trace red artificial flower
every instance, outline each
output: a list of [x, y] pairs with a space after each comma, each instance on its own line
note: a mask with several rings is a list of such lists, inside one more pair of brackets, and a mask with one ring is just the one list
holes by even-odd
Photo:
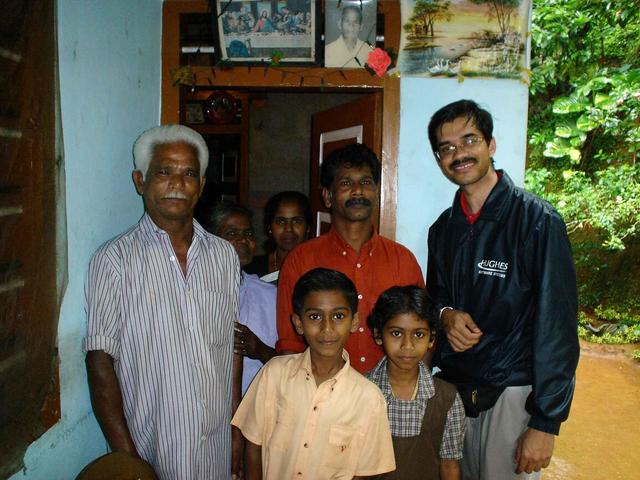
[[377, 76], [382, 77], [386, 72], [390, 65], [392, 60], [389, 54], [384, 50], [380, 48], [376, 48], [368, 54], [366, 65], [374, 71]]

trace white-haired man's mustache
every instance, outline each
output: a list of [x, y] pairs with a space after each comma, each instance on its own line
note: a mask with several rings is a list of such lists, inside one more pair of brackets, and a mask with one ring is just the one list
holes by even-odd
[[185, 200], [188, 198], [187, 197], [184, 193], [176, 191], [171, 191], [163, 196], [164, 199], [178, 199]]

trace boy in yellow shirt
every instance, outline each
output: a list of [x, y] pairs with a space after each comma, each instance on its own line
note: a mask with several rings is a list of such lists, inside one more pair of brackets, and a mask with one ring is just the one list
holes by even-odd
[[317, 267], [303, 275], [295, 285], [293, 293], [293, 322], [297, 332], [304, 336], [309, 346], [304, 353], [275, 357], [267, 363], [255, 378], [232, 420], [232, 424], [239, 428], [247, 440], [245, 455], [245, 479], [252, 480], [264, 478], [268, 480], [297, 479], [311, 480], [356, 478], [388, 472], [395, 469], [392, 441], [386, 413], [386, 403], [379, 389], [350, 366], [348, 353], [343, 348], [350, 334], [358, 328], [359, 318], [357, 293], [353, 284], [343, 273]]

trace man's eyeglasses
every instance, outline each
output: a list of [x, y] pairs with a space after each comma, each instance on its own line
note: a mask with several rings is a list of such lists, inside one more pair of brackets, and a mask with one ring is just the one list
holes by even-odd
[[434, 152], [438, 160], [449, 157], [453, 156], [457, 151], [466, 149], [474, 146], [480, 143], [484, 142], [484, 138], [474, 135], [463, 137], [461, 144], [457, 145], [452, 143], [445, 144], [438, 147], [437, 151]]

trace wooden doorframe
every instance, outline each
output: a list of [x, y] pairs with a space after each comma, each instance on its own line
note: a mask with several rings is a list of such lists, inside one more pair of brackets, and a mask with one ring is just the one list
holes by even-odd
[[[224, 70], [205, 67], [193, 67], [197, 86], [245, 89], [263, 89], [279, 88], [288, 91], [306, 91], [312, 90], [346, 92], [353, 91], [362, 92], [370, 89], [382, 91], [382, 125], [381, 158], [383, 173], [381, 183], [380, 224], [379, 233], [390, 239], [395, 239], [398, 171], [398, 150], [400, 119], [400, 79], [392, 76], [379, 77], [373, 76], [363, 69], [346, 69], [337, 74], [338, 69], [299, 67], [286, 67], [292, 74], [285, 77], [276, 69], [240, 66]], [[163, 5], [162, 64], [162, 93], [161, 124], [180, 122], [180, 88], [172, 83], [171, 70], [179, 65], [180, 56], [179, 33], [181, 13], [206, 13], [210, 7], [207, 0], [166, 0]], [[378, 0], [379, 12], [385, 14], [385, 47], [392, 47], [397, 53], [400, 39], [400, 7], [396, 0]], [[300, 81], [302, 71], [306, 77], [306, 81]]]

